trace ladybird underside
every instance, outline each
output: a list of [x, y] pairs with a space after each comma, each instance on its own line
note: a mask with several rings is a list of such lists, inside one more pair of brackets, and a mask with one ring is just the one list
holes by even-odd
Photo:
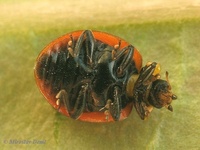
[[120, 49], [116, 46], [110, 46], [94, 38], [91, 31], [86, 30], [80, 35], [78, 39], [71, 38], [71, 40], [66, 43], [58, 43], [50, 48], [38, 58], [35, 70], [36, 74], [40, 81], [40, 86], [41, 90], [44, 95], [49, 95], [56, 104], [60, 107], [64, 106], [71, 117], [76, 119], [84, 112], [88, 112], [101, 111], [110, 113], [114, 120], [119, 120], [121, 109], [123, 109], [130, 101], [126, 94], [125, 86], [130, 75], [138, 73], [136, 68], [132, 59], [134, 48], [130, 45], [124, 48]]

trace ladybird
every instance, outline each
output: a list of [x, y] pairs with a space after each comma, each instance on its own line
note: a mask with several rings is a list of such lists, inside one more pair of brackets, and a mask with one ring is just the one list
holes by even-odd
[[61, 113], [74, 119], [91, 122], [109, 122], [122, 120], [128, 117], [134, 106], [141, 119], [146, 119], [154, 107], [159, 108], [166, 107], [168, 110], [173, 111], [171, 101], [177, 99], [177, 96], [171, 92], [171, 86], [168, 79], [168, 72], [166, 72], [166, 80], [162, 80], [160, 76], [160, 65], [155, 62], [149, 62], [142, 68], [142, 56], [136, 48], [124, 40], [116, 36], [106, 33], [97, 31], [85, 30], [68, 33], [52, 42], [42, 50], [37, 59], [34, 69], [34, 74], [37, 85], [43, 95], [52, 106]]

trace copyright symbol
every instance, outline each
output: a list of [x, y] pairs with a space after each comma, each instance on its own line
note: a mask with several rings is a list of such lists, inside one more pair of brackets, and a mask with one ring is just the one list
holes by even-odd
[[4, 140], [4, 144], [8, 144], [8, 141], [6, 140]]

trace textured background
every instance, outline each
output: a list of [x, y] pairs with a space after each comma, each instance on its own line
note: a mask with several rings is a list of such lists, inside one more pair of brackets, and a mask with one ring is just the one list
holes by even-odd
[[[200, 112], [199, 114], [200, 96], [200, 69], [199, 64], [200, 52], [200, 1], [196, 0], [154, 0], [148, 1], [142, 0], [138, 1], [124, 0], [87, 0], [71, 0], [67, 1], [61, 0], [33, 0], [29, 1], [21, 0], [0, 0], [0, 92], [0, 149], [7, 149], [80, 149], [126, 149], [148, 150], [179, 149], [183, 150], [188, 149], [200, 149], [199, 143], [200, 135]], [[66, 33], [81, 29], [93, 29], [111, 33], [125, 39], [138, 48], [143, 56], [144, 64], [148, 61], [155, 61], [160, 63], [162, 68], [161, 74], [164, 78], [165, 71], [168, 70], [170, 74], [170, 80], [173, 87], [173, 91], [178, 95], [178, 100], [173, 103], [174, 111], [173, 114], [165, 109], [153, 111], [150, 117], [147, 121], [141, 121], [134, 109], [128, 119], [119, 122], [104, 124], [100, 124], [75, 121], [58, 113], [48, 104], [40, 93], [36, 86], [33, 75], [33, 69], [36, 57], [43, 48], [54, 39]], [[23, 141], [27, 143], [11, 143], [16, 141]]]

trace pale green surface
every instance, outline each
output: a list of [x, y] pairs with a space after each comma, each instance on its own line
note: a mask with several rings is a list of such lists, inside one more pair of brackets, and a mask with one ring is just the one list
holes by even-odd
[[[177, 2], [166, 3], [162, 3], [158, 0], [151, 1], [154, 4], [146, 4], [144, 0], [136, 6], [137, 2], [133, 2], [126, 0], [121, 3], [118, 1], [113, 2], [101, 1], [102, 2], [94, 1], [86, 5], [84, 1], [74, 1], [59, 3], [48, 0], [44, 1], [28, 2], [21, 0], [19, 4], [15, 0], [3, 2], [0, 2], [0, 29], [0, 98], [0, 149], [95, 149], [122, 149], [126, 150], [133, 149], [143, 150], [144, 149], [153, 150], [174, 149], [179, 150], [200, 149], [199, 143], [200, 135], [200, 115], [199, 111], [200, 99], [200, 69], [199, 65], [200, 53], [200, 9], [198, 1], [193, 1], [188, 4], [186, 0], [181, 4]], [[144, 62], [151, 61], [155, 61], [160, 63], [162, 68], [162, 77], [164, 78], [165, 70], [169, 71], [173, 90], [178, 96], [178, 100], [173, 103], [174, 111], [173, 114], [165, 109], [153, 111], [150, 117], [147, 121], [141, 121], [134, 109], [129, 118], [123, 121], [119, 122], [104, 124], [89, 123], [72, 120], [56, 112], [43, 98], [36, 86], [33, 75], [33, 67], [37, 56], [42, 49], [50, 42], [54, 39], [64, 34], [79, 29], [93, 29], [108, 32], [121, 37], [131, 43], [138, 48], [143, 56]], [[45, 141], [45, 144], [9, 144], [10, 140], [16, 140]], [[77, 8], [74, 12], [72, 8]], [[93, 16], [92, 12], [96, 10]]]

